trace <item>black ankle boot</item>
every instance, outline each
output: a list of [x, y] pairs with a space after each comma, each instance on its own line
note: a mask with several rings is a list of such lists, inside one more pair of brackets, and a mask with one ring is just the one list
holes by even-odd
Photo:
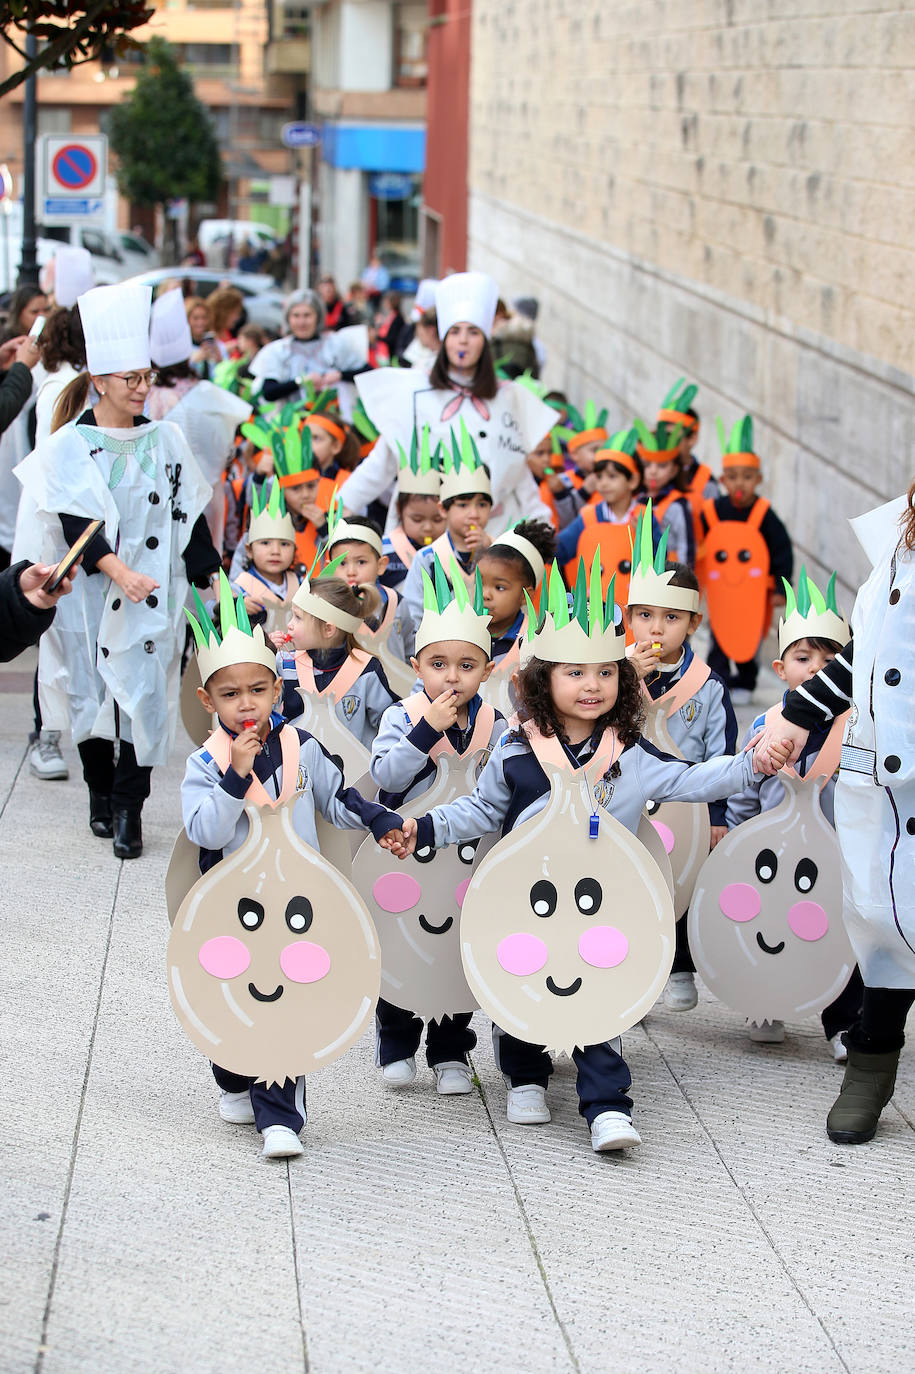
[[95, 836], [103, 838], [111, 838], [113, 834], [111, 801], [109, 796], [96, 793], [90, 790], [89, 795], [89, 826], [91, 831]]
[[129, 808], [113, 808], [113, 848], [115, 856], [122, 859], [131, 859], [139, 857], [142, 853], [142, 832], [139, 806]]

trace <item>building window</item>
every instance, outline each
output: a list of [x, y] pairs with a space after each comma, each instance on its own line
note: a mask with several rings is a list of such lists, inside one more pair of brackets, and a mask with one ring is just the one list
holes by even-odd
[[219, 43], [185, 43], [175, 45], [177, 58], [180, 64], [191, 72], [204, 77], [235, 77], [238, 69], [238, 45]]
[[402, 87], [422, 87], [426, 85], [428, 69], [427, 54], [428, 14], [426, 4], [400, 3], [394, 9], [395, 36], [394, 47], [394, 63], [395, 85]]
[[50, 134], [69, 134], [72, 129], [72, 113], [69, 107], [59, 107], [40, 104], [37, 107], [37, 131], [39, 135]]

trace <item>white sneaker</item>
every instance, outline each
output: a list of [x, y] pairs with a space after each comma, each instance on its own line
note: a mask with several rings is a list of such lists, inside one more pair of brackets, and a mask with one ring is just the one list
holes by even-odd
[[641, 1137], [633, 1126], [629, 1116], [620, 1111], [606, 1111], [595, 1118], [590, 1127], [592, 1147], [595, 1152], [602, 1152], [621, 1149], [641, 1144]]
[[670, 1009], [677, 1011], [683, 1011], [695, 1008], [698, 1002], [698, 992], [696, 986], [694, 973], [689, 972], [679, 972], [670, 974], [664, 993], [664, 1003]]
[[32, 774], [44, 780], [63, 780], [69, 777], [68, 767], [63, 759], [59, 745], [60, 731], [42, 730], [29, 752], [29, 766]]
[[517, 1087], [509, 1087], [507, 1095], [507, 1119], [511, 1124], [542, 1124], [551, 1121], [551, 1114], [546, 1102], [546, 1090], [538, 1085], [530, 1084]]
[[729, 693], [731, 702], [733, 706], [744, 706], [750, 704], [753, 698], [753, 692], [749, 689], [742, 687], [735, 687], [730, 689]]
[[766, 1044], [778, 1044], [783, 1042], [785, 1038], [785, 1027], [783, 1021], [775, 1019], [771, 1021], [764, 1020], [760, 1023], [749, 1021], [748, 1025], [749, 1037], [753, 1042]]
[[267, 1126], [263, 1131], [263, 1157], [269, 1159], [277, 1159], [301, 1156], [304, 1152], [304, 1148], [297, 1134], [291, 1129], [282, 1125]]
[[408, 1058], [398, 1061], [394, 1061], [382, 1067], [382, 1076], [385, 1083], [388, 1087], [397, 1089], [409, 1086], [415, 1080], [417, 1071], [414, 1056]]
[[847, 1047], [842, 1039], [844, 1032], [838, 1032], [831, 1038], [830, 1043], [832, 1049], [834, 1061], [840, 1064], [847, 1063], [848, 1053]]
[[473, 1089], [472, 1072], [469, 1066], [461, 1061], [448, 1061], [433, 1066], [436, 1090], [439, 1095], [461, 1095], [470, 1093]]
[[220, 1118], [224, 1121], [234, 1124], [253, 1124], [255, 1119], [250, 1097], [250, 1091], [232, 1092], [221, 1090], [218, 1108]]

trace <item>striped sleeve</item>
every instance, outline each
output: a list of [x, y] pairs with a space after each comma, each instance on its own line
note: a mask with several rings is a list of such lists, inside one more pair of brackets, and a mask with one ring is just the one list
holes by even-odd
[[825, 722], [830, 722], [847, 710], [852, 701], [852, 682], [853, 642], [849, 644], [828, 664], [804, 685], [787, 694], [783, 710], [784, 717], [791, 723], [806, 729], [821, 728]]

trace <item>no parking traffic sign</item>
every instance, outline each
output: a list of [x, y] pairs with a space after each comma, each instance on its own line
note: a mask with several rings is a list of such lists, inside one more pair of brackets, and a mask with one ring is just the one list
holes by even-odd
[[41, 138], [40, 164], [42, 179], [39, 216], [45, 223], [101, 222], [103, 218], [107, 157], [107, 137], [99, 134], [79, 136], [46, 135]]

